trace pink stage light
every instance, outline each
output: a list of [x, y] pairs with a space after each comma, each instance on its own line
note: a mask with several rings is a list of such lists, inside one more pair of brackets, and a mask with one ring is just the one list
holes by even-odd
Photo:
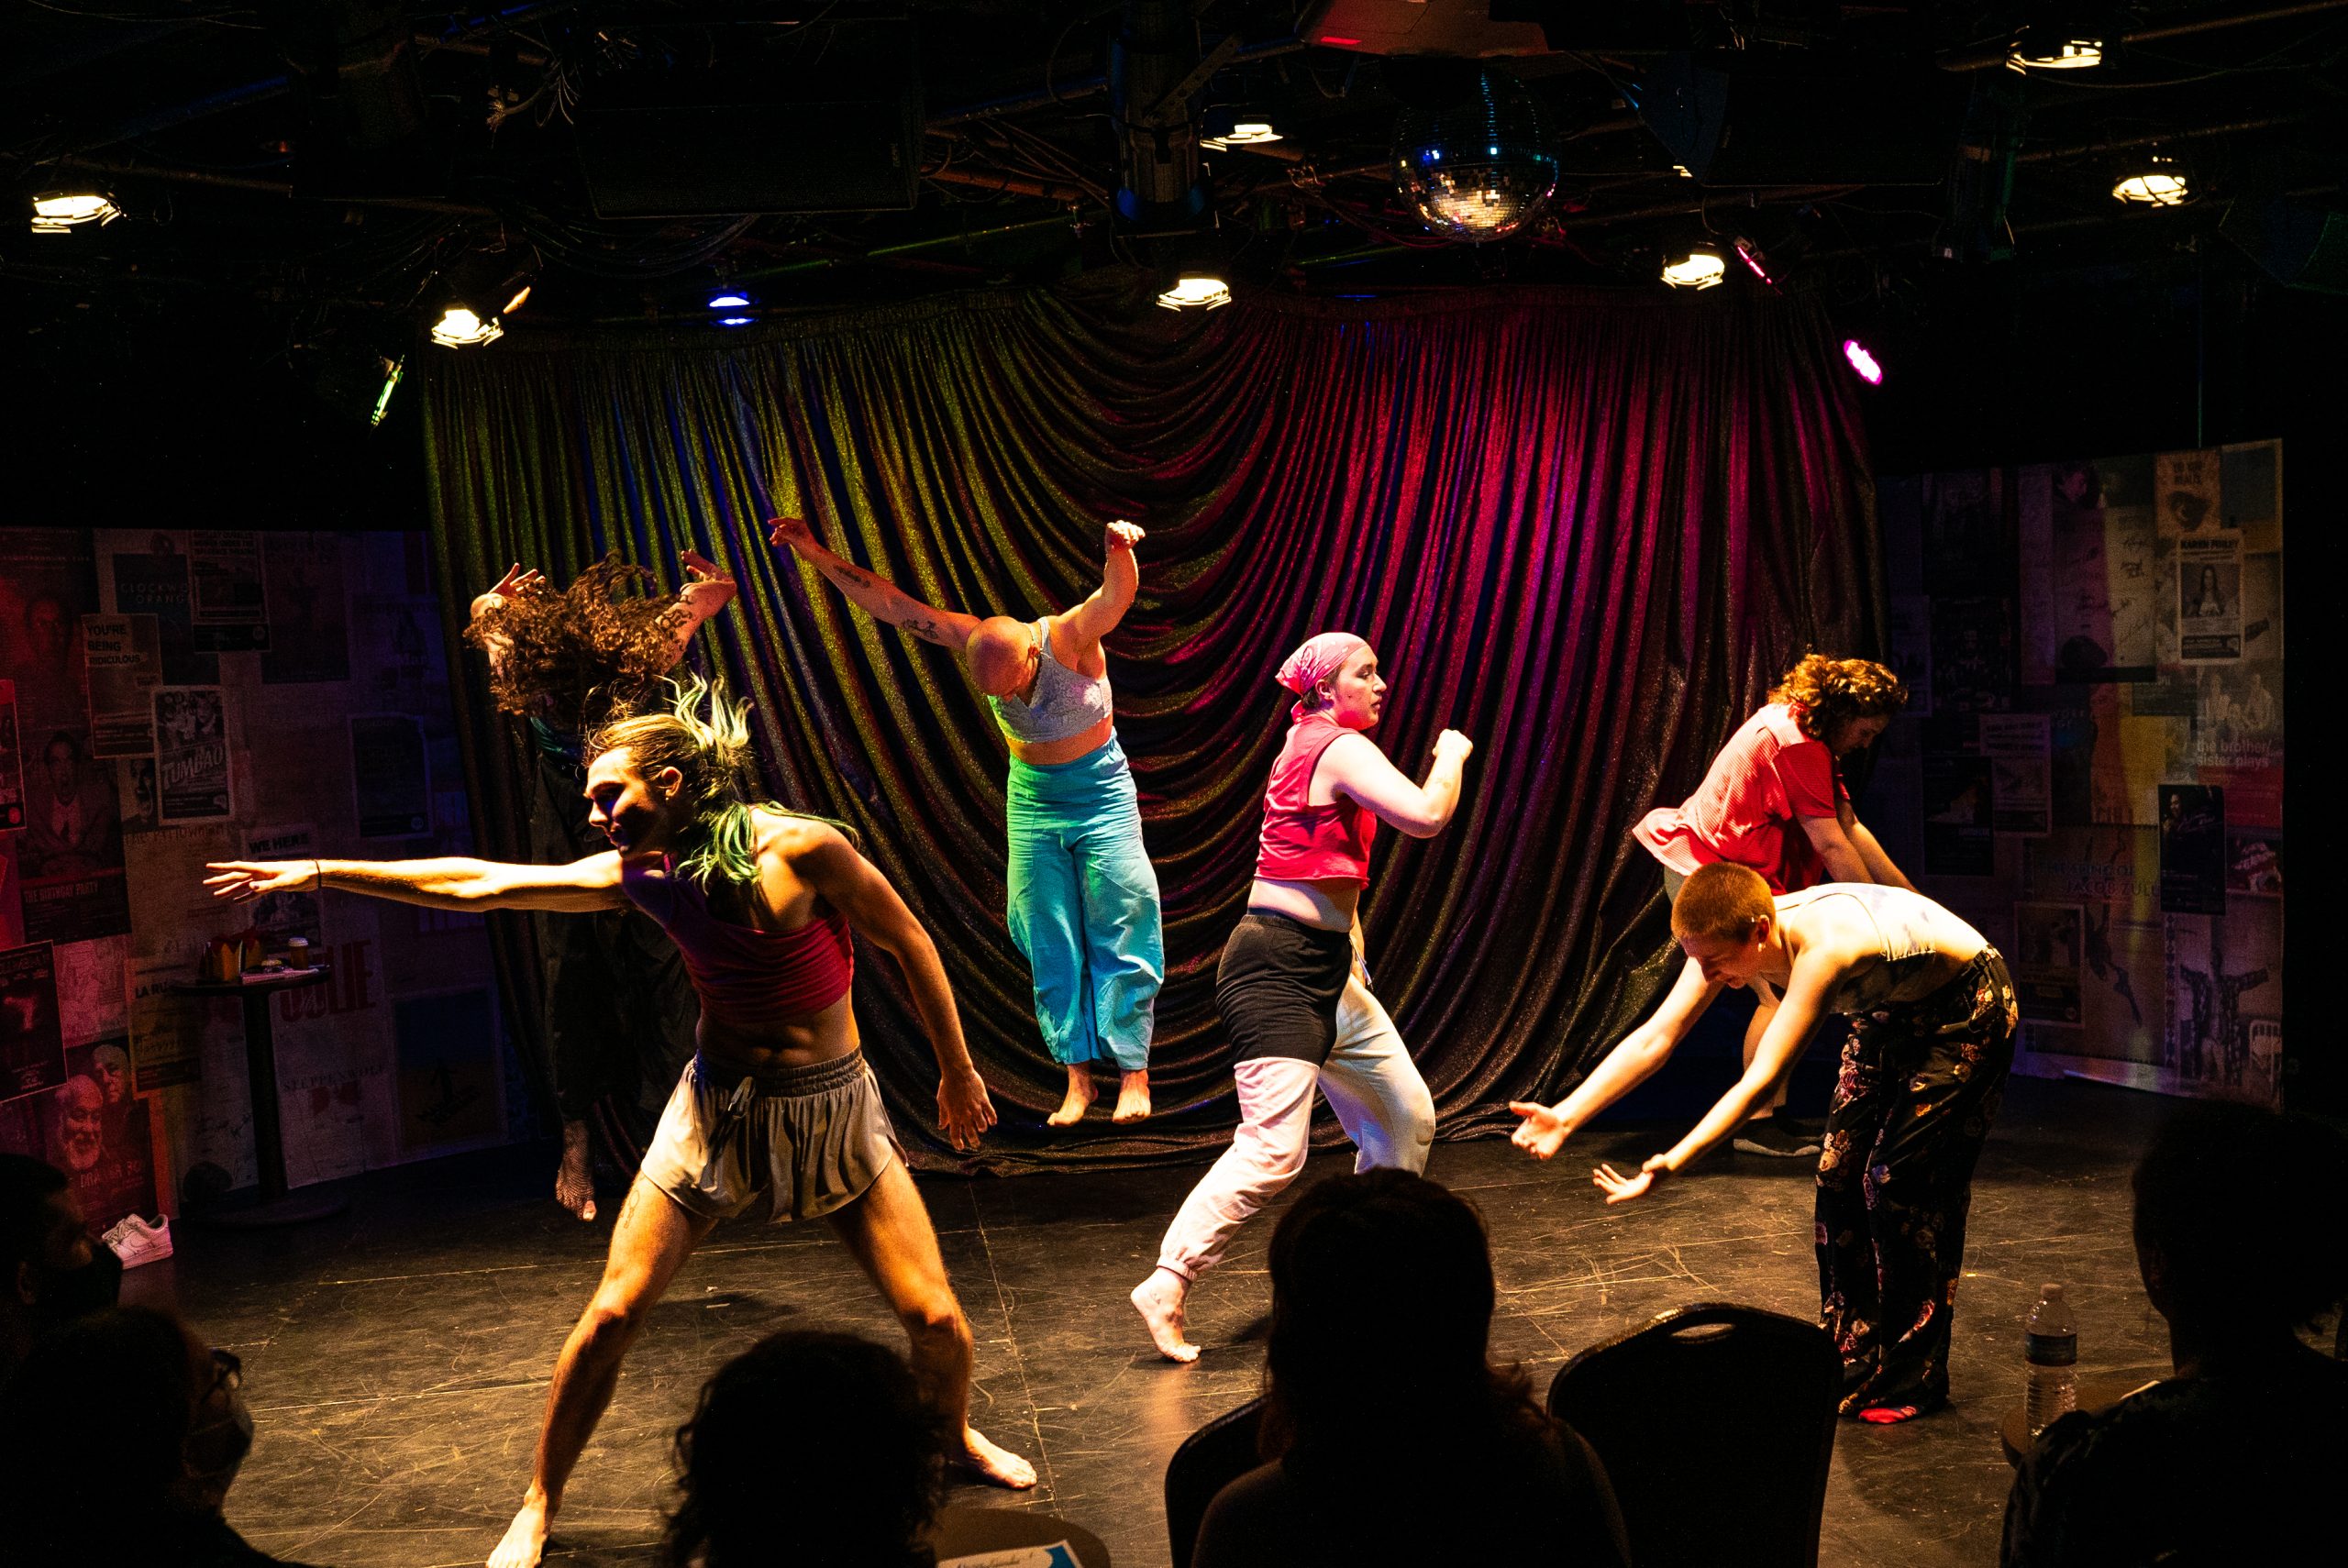
[[1878, 385], [1882, 383], [1884, 372], [1877, 359], [1856, 338], [1846, 338], [1843, 345], [1844, 354], [1855, 371], [1870, 385]]

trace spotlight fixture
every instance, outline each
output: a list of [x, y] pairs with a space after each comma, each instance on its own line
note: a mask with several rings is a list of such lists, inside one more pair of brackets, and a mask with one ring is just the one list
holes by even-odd
[[1723, 280], [1726, 267], [1722, 257], [1712, 248], [1700, 246], [1677, 258], [1667, 257], [1661, 269], [1662, 281], [1676, 288], [1701, 291], [1719, 285]]
[[1755, 241], [1739, 235], [1734, 240], [1734, 248], [1738, 257], [1761, 283], [1773, 291], [1778, 289], [1778, 280], [1773, 274], [1767, 258]]
[[751, 324], [755, 318], [748, 315], [729, 315], [718, 318], [716, 324], [722, 327], [733, 327]]
[[2127, 168], [2112, 188], [2113, 198], [2127, 204], [2154, 206], [2175, 206], [2187, 204], [2192, 195], [2189, 179], [2182, 165], [2172, 156], [2155, 153]]
[[1223, 150], [1232, 147], [1257, 146], [1281, 140], [1282, 136], [1268, 120], [1262, 117], [1227, 118], [1210, 110], [1207, 126], [1208, 134], [1202, 137], [1199, 145], [1206, 150]]
[[737, 309], [748, 306], [753, 303], [748, 295], [730, 286], [718, 289], [706, 301], [707, 308], [713, 310]]
[[1218, 271], [1202, 267], [1189, 267], [1182, 270], [1172, 283], [1157, 296], [1157, 304], [1162, 307], [1178, 311], [1192, 309], [1214, 309], [1231, 304], [1232, 296], [1228, 284]]
[[2022, 73], [2085, 69], [2099, 66], [2103, 60], [2103, 40], [2099, 31], [2083, 28], [2032, 24], [2020, 28], [2010, 43], [2006, 61], [2008, 69]]
[[1879, 386], [1883, 380], [1883, 371], [1880, 364], [1868, 349], [1855, 337], [1844, 339], [1842, 346], [1844, 358], [1857, 375], [1871, 386]]
[[53, 192], [34, 196], [31, 231], [38, 234], [63, 234], [77, 226], [94, 223], [103, 227], [123, 215], [120, 209], [105, 193]]
[[429, 331], [432, 342], [445, 347], [457, 348], [491, 343], [504, 335], [502, 326], [496, 318], [484, 319], [476, 312], [461, 304], [449, 305]]

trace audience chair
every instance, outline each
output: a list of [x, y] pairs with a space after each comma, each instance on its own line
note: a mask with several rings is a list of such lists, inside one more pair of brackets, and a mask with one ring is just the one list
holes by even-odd
[[1173, 1568], [1190, 1568], [1200, 1527], [1211, 1501], [1224, 1485], [1258, 1465], [1257, 1438], [1263, 1399], [1259, 1397], [1211, 1420], [1185, 1439], [1168, 1463], [1164, 1478], [1165, 1510]]
[[1583, 1351], [1561, 1367], [1548, 1391], [1548, 1411], [1583, 1435], [1607, 1466], [1638, 1568], [1709, 1568], [1732, 1562], [1743, 1568], [1814, 1568], [1842, 1384], [1840, 1360], [1829, 1336], [1812, 1322], [1733, 1304], [1703, 1302], [1663, 1313], [1650, 1324]]

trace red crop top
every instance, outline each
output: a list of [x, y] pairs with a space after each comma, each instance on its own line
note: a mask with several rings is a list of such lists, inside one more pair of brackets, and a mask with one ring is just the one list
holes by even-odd
[[853, 949], [847, 921], [836, 912], [822, 914], [787, 932], [768, 932], [722, 920], [710, 913], [703, 891], [667, 865], [668, 916], [660, 923], [678, 947], [706, 1021], [726, 1028], [753, 1031], [807, 1017], [832, 1004], [850, 989], [853, 974]]
[[1366, 807], [1345, 799], [1321, 806], [1308, 803], [1319, 759], [1330, 745], [1352, 732], [1324, 713], [1312, 713], [1293, 723], [1273, 768], [1266, 792], [1257, 877], [1287, 881], [1350, 880], [1368, 884], [1369, 855], [1379, 819]]

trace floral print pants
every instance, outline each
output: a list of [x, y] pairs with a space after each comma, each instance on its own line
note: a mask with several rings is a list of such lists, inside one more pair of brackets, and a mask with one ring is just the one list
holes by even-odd
[[1962, 1263], [1972, 1174], [1999, 1102], [2012, 1057], [2019, 1008], [2007, 966], [1995, 947], [1987, 947], [1957, 974], [1922, 1000], [1852, 1015], [1820, 1158], [1814, 1220], [1824, 1326], [1836, 1341], [1844, 1366], [1844, 1415], [1880, 1407], [1933, 1407], [1945, 1401], [1953, 1297]]

